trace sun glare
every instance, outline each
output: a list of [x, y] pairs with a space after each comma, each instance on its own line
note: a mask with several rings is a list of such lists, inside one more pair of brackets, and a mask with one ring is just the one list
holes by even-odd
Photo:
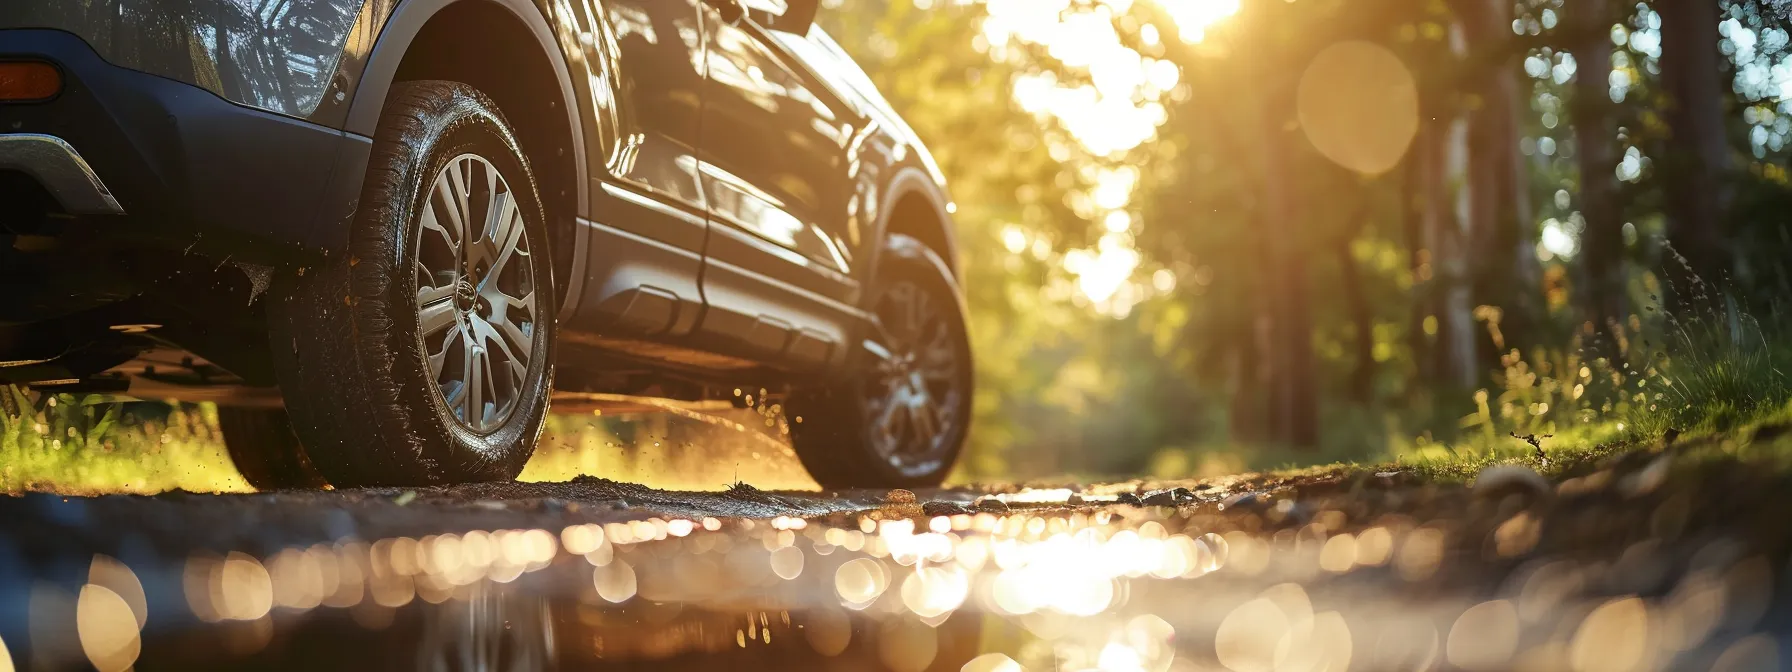
[[[1067, 138], [1046, 137], [1054, 158], [1081, 153], [1102, 161], [1119, 162], [1126, 153], [1152, 141], [1168, 118], [1164, 102], [1182, 81], [1177, 64], [1148, 56], [1128, 46], [1116, 28], [1115, 17], [1131, 9], [1133, 0], [1098, 0], [1074, 3], [1069, 0], [989, 0], [982, 36], [995, 60], [1017, 61], [1026, 57], [1027, 48], [1041, 48], [1065, 69], [1088, 77], [1064, 82], [1050, 69], [1037, 69], [1016, 77], [1011, 88], [1017, 106], [1062, 131]], [[1092, 223], [1102, 223], [1105, 233], [1094, 247], [1069, 250], [1063, 256], [1063, 270], [1075, 276], [1079, 293], [1102, 312], [1122, 316], [1149, 291], [1145, 286], [1134, 287], [1133, 276], [1140, 262], [1127, 230], [1135, 223], [1134, 214], [1126, 210], [1139, 179], [1136, 170], [1099, 170], [1086, 196], [1091, 207], [1077, 213]], [[1180, 40], [1188, 44], [1203, 41], [1211, 27], [1239, 11], [1239, 0], [1155, 0], [1173, 21]], [[1139, 39], [1148, 46], [1159, 43], [1158, 27], [1147, 25], [1140, 30]]]
[[1192, 43], [1201, 41], [1210, 27], [1235, 14], [1239, 8], [1239, 0], [1160, 0], [1162, 5], [1176, 23], [1182, 40]]

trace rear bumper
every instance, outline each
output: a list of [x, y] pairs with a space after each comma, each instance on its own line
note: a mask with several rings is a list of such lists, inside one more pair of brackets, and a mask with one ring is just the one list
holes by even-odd
[[79, 152], [65, 141], [54, 136], [35, 134], [0, 134], [0, 169], [19, 172], [39, 184], [67, 213], [121, 215], [125, 212]]
[[[28, 174], [55, 199], [49, 220], [67, 220], [63, 215], [112, 214], [78, 217], [91, 233], [121, 245], [140, 245], [270, 266], [296, 264], [343, 247], [371, 144], [368, 138], [233, 104], [202, 88], [109, 64], [78, 36], [57, 30], [0, 30], [0, 59], [32, 59], [53, 62], [64, 71], [65, 91], [48, 103], [0, 104], [0, 130], [19, 147], [30, 143], [34, 152], [0, 150], [0, 170]], [[33, 200], [0, 193], [0, 232], [46, 218], [46, 212], [23, 211]], [[99, 195], [80, 188], [78, 176], [68, 174], [71, 155], [85, 164]]]

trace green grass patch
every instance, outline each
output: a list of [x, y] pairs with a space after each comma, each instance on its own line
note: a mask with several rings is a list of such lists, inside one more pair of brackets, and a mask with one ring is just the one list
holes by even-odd
[[118, 404], [96, 396], [59, 395], [39, 398], [10, 386], [0, 386], [0, 395], [6, 395], [5, 412], [0, 413], [0, 493], [53, 492], [68, 494], [132, 493], [149, 494], [175, 490], [199, 492], [239, 492], [252, 490], [236, 471], [216, 434], [215, 410], [209, 406], [182, 406], [157, 404]]

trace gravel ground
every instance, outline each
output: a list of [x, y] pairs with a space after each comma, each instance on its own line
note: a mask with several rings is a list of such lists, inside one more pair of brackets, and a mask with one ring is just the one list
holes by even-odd
[[0, 640], [19, 669], [364, 669], [1415, 670], [1787, 669], [1792, 619], [1786, 581], [1792, 489], [1783, 471], [1717, 451], [1675, 448], [1621, 454], [1567, 467], [1552, 481], [1523, 464], [1492, 467], [1467, 484], [1427, 482], [1408, 472], [1342, 471], [1187, 482], [908, 491], [766, 492], [742, 485], [725, 492], [674, 492], [587, 477], [568, 482], [261, 494], [66, 497], [30, 494], [0, 502]]

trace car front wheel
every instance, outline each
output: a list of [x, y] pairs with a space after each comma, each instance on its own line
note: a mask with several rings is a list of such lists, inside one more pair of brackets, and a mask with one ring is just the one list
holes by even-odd
[[410, 485], [512, 479], [520, 472], [537, 439], [548, 409], [552, 369], [554, 287], [544, 215], [533, 178], [512, 130], [491, 100], [462, 83], [426, 81], [398, 84], [383, 113], [346, 256], [291, 276], [270, 316], [276, 368], [294, 428], [316, 470], [335, 485]]

